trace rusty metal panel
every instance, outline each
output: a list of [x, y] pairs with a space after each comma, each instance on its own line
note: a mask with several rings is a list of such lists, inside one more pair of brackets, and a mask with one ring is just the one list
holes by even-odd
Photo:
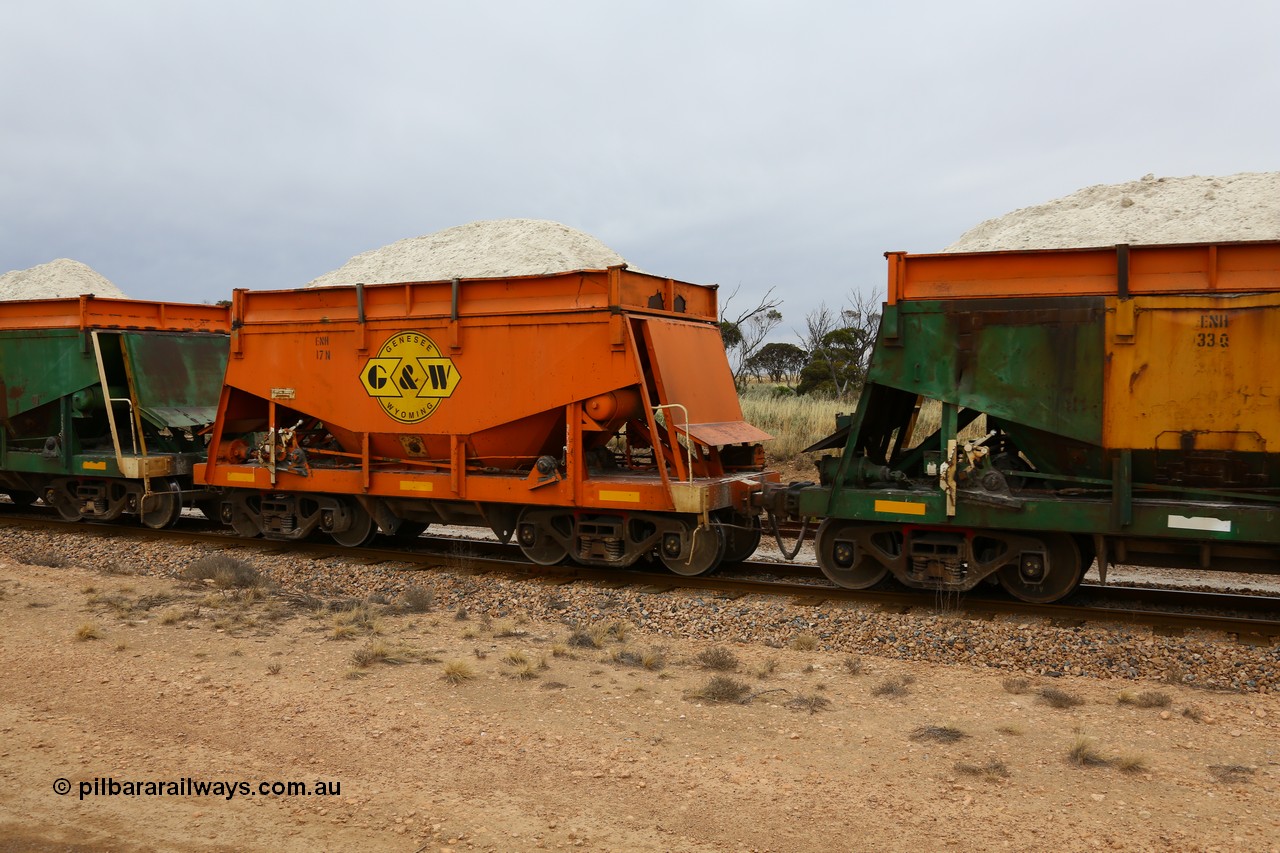
[[121, 335], [123, 348], [129, 363], [137, 403], [147, 417], [159, 426], [182, 428], [203, 426], [214, 422], [228, 354], [228, 344], [225, 336], [181, 335], [149, 333], [126, 333]]
[[889, 330], [883, 326], [869, 371], [869, 381], [984, 412], [1016, 424], [1093, 444], [1101, 444], [1103, 335], [1102, 326], [1103, 300], [1095, 298], [917, 301], [898, 305], [900, 335], [894, 347], [884, 343]]
[[[684, 405], [688, 416], [687, 432], [697, 439], [713, 446], [770, 440], [772, 436], [744, 421], [740, 403], [724, 351], [718, 327], [663, 319], [647, 319], [642, 322], [663, 403]], [[671, 413], [672, 423], [680, 429], [686, 428], [679, 414]]]
[[84, 350], [80, 334], [70, 330], [34, 330], [29, 332], [3, 332], [0, 336], [0, 412], [5, 420], [99, 384], [98, 372], [92, 355]]
[[[1126, 307], [1117, 299], [1108, 300], [1104, 440], [1108, 448], [1142, 450], [1275, 452], [1280, 449], [1280, 379], [1276, 372], [1277, 345], [1280, 340], [1280, 294], [1135, 297]], [[1120, 323], [1132, 311], [1132, 325], [1123, 330]]]
[[76, 298], [0, 301], [0, 329], [144, 329], [165, 331], [227, 333], [229, 329], [229, 310], [224, 306], [103, 298], [84, 296]]

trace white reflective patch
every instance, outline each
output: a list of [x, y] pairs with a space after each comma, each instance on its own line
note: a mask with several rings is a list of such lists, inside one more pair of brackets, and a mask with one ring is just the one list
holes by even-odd
[[1211, 517], [1189, 517], [1171, 514], [1168, 518], [1168, 527], [1173, 528], [1227, 533], [1231, 533], [1232, 525], [1231, 520], [1224, 520]]

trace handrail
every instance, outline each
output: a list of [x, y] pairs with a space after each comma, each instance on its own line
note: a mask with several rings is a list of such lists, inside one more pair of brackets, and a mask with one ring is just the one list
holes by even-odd
[[[660, 405], [653, 407], [655, 415], [662, 409], [679, 409], [683, 411], [685, 419], [686, 445], [687, 457], [686, 482], [692, 482], [693, 477], [692, 456], [692, 439], [689, 433], [690, 420], [687, 408], [682, 404], [674, 403]], [[672, 424], [673, 434], [678, 444], [678, 436], [675, 436], [674, 429], [677, 425]]]

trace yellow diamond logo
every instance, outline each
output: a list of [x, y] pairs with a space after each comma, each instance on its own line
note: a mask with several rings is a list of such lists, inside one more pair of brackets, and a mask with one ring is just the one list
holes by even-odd
[[442, 356], [439, 349], [429, 337], [419, 332], [401, 332], [388, 340], [374, 357], [370, 358], [361, 370], [359, 379], [369, 396], [375, 398], [390, 417], [402, 423], [417, 423], [430, 416], [444, 399], [452, 395], [460, 381], [460, 375], [452, 359]]

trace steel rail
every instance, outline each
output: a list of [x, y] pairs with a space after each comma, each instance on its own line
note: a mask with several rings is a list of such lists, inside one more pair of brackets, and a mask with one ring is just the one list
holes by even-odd
[[[1280, 597], [1159, 588], [1083, 585], [1067, 602], [1032, 604], [981, 591], [959, 594], [892, 588], [849, 590], [829, 584], [815, 566], [757, 562], [721, 569], [813, 581], [771, 580], [715, 574], [687, 578], [663, 570], [615, 569], [572, 565], [541, 567], [525, 561], [517, 546], [488, 541], [426, 536], [409, 546], [349, 548], [327, 542], [244, 539], [231, 533], [197, 529], [202, 523], [189, 519], [179, 527], [162, 530], [115, 524], [88, 524], [10, 513], [0, 515], [0, 525], [40, 527], [109, 538], [144, 538], [251, 549], [267, 554], [296, 553], [337, 557], [359, 564], [397, 563], [478, 573], [495, 572], [558, 583], [591, 582], [631, 587], [643, 593], [658, 594], [676, 589], [704, 590], [735, 599], [749, 594], [792, 597], [795, 602], [813, 607], [827, 602], [872, 604], [888, 611], [933, 610], [985, 620], [1000, 615], [1043, 618], [1063, 627], [1080, 627], [1087, 623], [1106, 622], [1150, 627], [1155, 632], [1176, 635], [1187, 630], [1215, 630], [1231, 635], [1241, 642], [1266, 645], [1280, 641]], [[445, 542], [450, 552], [434, 547]], [[458, 545], [466, 545], [466, 553], [458, 553]], [[460, 558], [468, 565], [455, 565]]]

